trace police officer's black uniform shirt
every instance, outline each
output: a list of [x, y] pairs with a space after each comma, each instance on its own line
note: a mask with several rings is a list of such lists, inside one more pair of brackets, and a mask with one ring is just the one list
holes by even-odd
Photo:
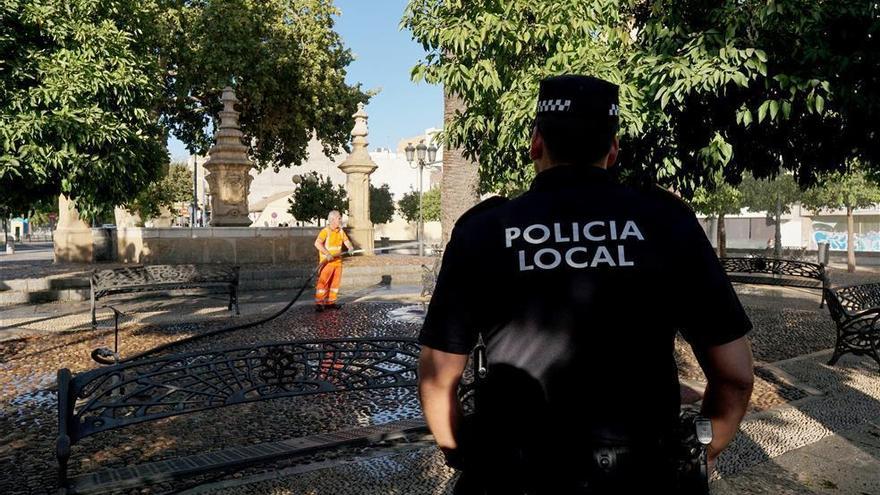
[[746, 334], [752, 326], [694, 214], [680, 199], [661, 189], [639, 190], [617, 184], [607, 171], [590, 166], [557, 166], [537, 175], [529, 191], [515, 199], [478, 205], [458, 222], [449, 242], [420, 339], [425, 346], [455, 354], [468, 354], [482, 332], [490, 365], [486, 413], [498, 419], [498, 428], [517, 428], [511, 437], [526, 438], [531, 432], [542, 438], [556, 438], [564, 442], [586, 441], [598, 431], [643, 439], [670, 426], [677, 419], [680, 403], [673, 339], [678, 329], [696, 349], [730, 342]]

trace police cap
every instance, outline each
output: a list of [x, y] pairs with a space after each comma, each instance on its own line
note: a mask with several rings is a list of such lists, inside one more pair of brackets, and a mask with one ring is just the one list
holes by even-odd
[[619, 122], [619, 112], [618, 85], [591, 76], [575, 75], [564, 75], [547, 78], [541, 81], [537, 107], [537, 117], [541, 118], [550, 117], [568, 118], [590, 124], [599, 128], [609, 128], [613, 132], [617, 130]]

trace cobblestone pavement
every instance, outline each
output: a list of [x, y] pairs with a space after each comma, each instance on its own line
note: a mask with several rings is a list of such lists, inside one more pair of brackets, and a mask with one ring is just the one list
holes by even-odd
[[[417, 398], [411, 389], [278, 400], [233, 406], [91, 436], [75, 446], [71, 464], [71, 474], [146, 462], [200, 452], [418, 416]], [[69, 366], [75, 373], [95, 367], [87, 355], [92, 349], [112, 342], [112, 332], [105, 329], [48, 335], [0, 343], [0, 470], [15, 475], [0, 478], [0, 493], [46, 493], [55, 483], [54, 441], [56, 433], [55, 371]], [[820, 358], [787, 362], [767, 367], [757, 386], [752, 411], [762, 411], [743, 427], [744, 435], [718, 466], [726, 477], [781, 452], [822, 438], [838, 427], [845, 428], [866, 413], [878, 395], [876, 369], [845, 358], [837, 368], [824, 367]], [[453, 473], [443, 467], [433, 447], [423, 447], [353, 462], [341, 462], [364, 453], [350, 450], [245, 470], [204, 486], [223, 493], [443, 493]], [[351, 303], [341, 311], [316, 314], [307, 306], [297, 306], [283, 316], [260, 327], [191, 342], [167, 351], [176, 353], [216, 347], [232, 347], [267, 341], [356, 336], [414, 336], [418, 330], [420, 305], [383, 302]], [[833, 343], [833, 329], [825, 309], [819, 310], [816, 294], [786, 289], [764, 291], [750, 288], [738, 289], [756, 328], [751, 337], [759, 365], [829, 348]], [[169, 325], [132, 326], [123, 330], [121, 338], [126, 355], [225, 325], [221, 320]], [[679, 360], [683, 377], [698, 381], [704, 379], [685, 345], [680, 346]], [[160, 493], [172, 487], [158, 485], [142, 493]], [[776, 369], [795, 382], [779, 381]], [[333, 466], [315, 470], [303, 469], [303, 465]], [[826, 396], [810, 396], [808, 389], [826, 392]], [[829, 415], [829, 410], [850, 410]], [[783, 404], [795, 400], [795, 408]], [[256, 476], [257, 483], [244, 482]]]

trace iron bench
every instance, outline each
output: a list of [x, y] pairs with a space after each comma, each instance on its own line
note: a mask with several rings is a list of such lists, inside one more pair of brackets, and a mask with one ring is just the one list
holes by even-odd
[[427, 431], [422, 419], [400, 420], [367, 428], [341, 431], [198, 454], [181, 458], [68, 477], [67, 468], [73, 444], [91, 435], [132, 425], [232, 405], [280, 398], [342, 392], [416, 386], [419, 345], [416, 338], [341, 339], [263, 344], [247, 347], [196, 352], [128, 362], [96, 369], [73, 376], [67, 368], [58, 371], [58, 437], [56, 447], [60, 493], [77, 493], [126, 488], [183, 478], [204, 472], [217, 471], [336, 447], [385, 439], [390, 436]]
[[837, 335], [834, 353], [828, 364], [833, 366], [843, 354], [851, 352], [856, 355], [867, 355], [871, 357], [880, 365], [880, 283], [853, 285], [825, 290], [825, 296], [828, 302], [829, 312], [836, 325]]
[[824, 307], [825, 299], [825, 290], [830, 287], [830, 279], [826, 267], [821, 264], [800, 261], [759, 257], [742, 258], [738, 257], [720, 258], [721, 263], [731, 282], [764, 285], [786, 286], [821, 290], [822, 297], [820, 304], [820, 308]]
[[235, 315], [239, 314], [238, 298], [239, 266], [213, 265], [205, 265], [141, 265], [111, 269], [94, 270], [90, 280], [90, 295], [92, 324], [96, 326], [96, 300], [115, 294], [163, 291], [196, 288], [222, 288], [229, 292], [228, 310], [235, 310]]

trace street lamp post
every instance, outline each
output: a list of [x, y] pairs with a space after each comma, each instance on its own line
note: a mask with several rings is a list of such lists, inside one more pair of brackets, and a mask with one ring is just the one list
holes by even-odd
[[[437, 165], [436, 157], [437, 149], [433, 144], [427, 146], [421, 141], [417, 146], [413, 147], [412, 143], [408, 143], [407, 147], [405, 148], [406, 158], [412, 168], [418, 168], [419, 172], [419, 214], [417, 236], [419, 251], [419, 256], [424, 256], [424, 248], [423, 197], [423, 168]], [[414, 164], [414, 157], [418, 161]]]

